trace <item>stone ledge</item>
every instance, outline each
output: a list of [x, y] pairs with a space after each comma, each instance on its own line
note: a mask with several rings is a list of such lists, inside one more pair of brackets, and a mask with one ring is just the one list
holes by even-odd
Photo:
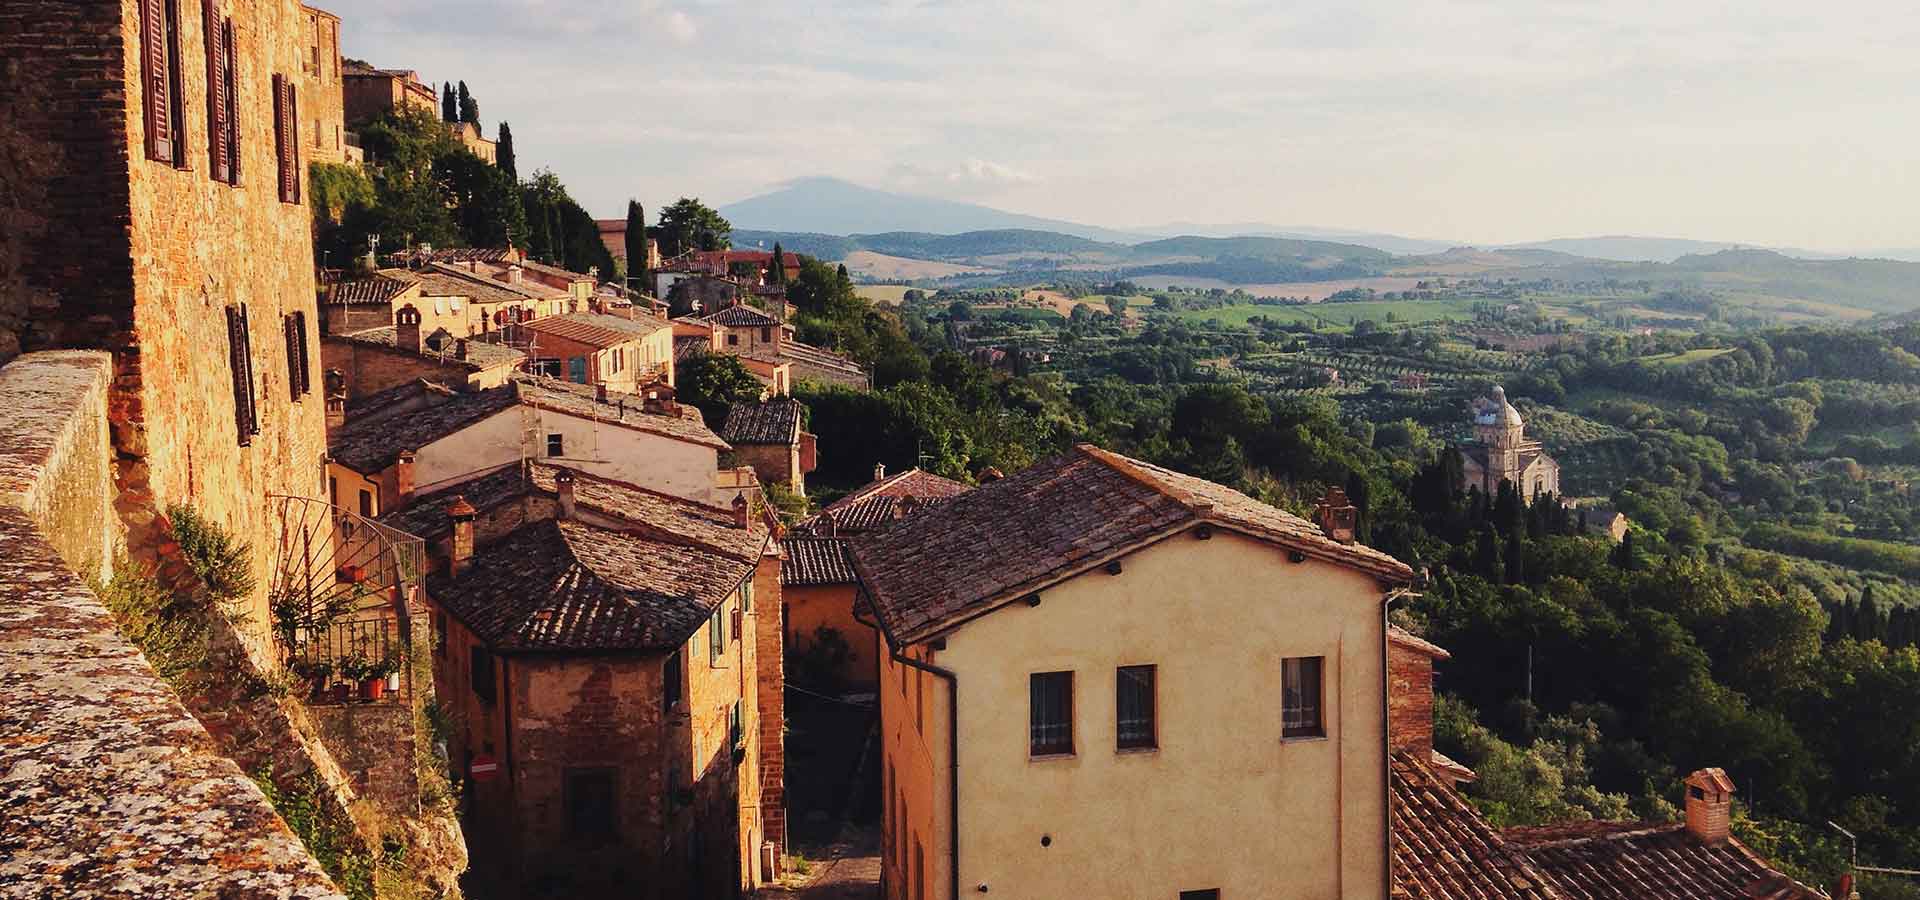
[[108, 440], [108, 390], [112, 380], [111, 357], [98, 351], [49, 351], [23, 355], [0, 369], [0, 505], [23, 509], [72, 566], [108, 574], [120, 539], [112, 504], [112, 453]]
[[67, 566], [20, 509], [0, 509], [0, 665], [0, 865], [0, 897], [338, 898], [340, 893], [238, 765], [214, 752], [211, 739], [134, 646], [121, 636], [104, 606]]

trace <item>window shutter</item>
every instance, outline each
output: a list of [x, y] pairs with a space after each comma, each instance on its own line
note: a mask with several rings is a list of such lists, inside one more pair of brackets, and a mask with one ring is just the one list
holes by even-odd
[[169, 63], [167, 10], [168, 0], [141, 0], [142, 18], [142, 33], [141, 46], [144, 82], [144, 111], [147, 151], [149, 159], [168, 162], [174, 162], [174, 141], [172, 111], [172, 80]]
[[237, 99], [236, 52], [235, 28], [231, 18], [227, 18], [222, 25], [222, 35], [224, 87], [223, 94], [226, 105], [225, 121], [227, 126], [228, 170], [228, 183], [238, 185], [241, 173], [240, 130]]
[[276, 149], [279, 169], [279, 189], [281, 202], [299, 203], [299, 181], [297, 165], [298, 148], [297, 141], [297, 117], [293, 84], [286, 76], [275, 74], [274, 80]]
[[294, 313], [296, 337], [299, 350], [299, 376], [300, 392], [303, 396], [310, 392], [311, 385], [310, 374], [312, 369], [305, 320], [304, 311], [298, 311]]
[[206, 56], [208, 100], [208, 143], [211, 177], [216, 181], [227, 183], [231, 181], [229, 162], [229, 106], [227, 95], [225, 29], [218, 18], [216, 0], [203, 0], [204, 41]]
[[289, 370], [289, 386], [291, 398], [297, 401], [310, 391], [310, 365], [305, 331], [304, 312], [295, 312], [283, 318], [283, 326]]
[[252, 436], [259, 432], [252, 385], [250, 342], [246, 309], [243, 304], [226, 307], [229, 337], [230, 367], [232, 375], [236, 426], [239, 444], [244, 447], [250, 444]]

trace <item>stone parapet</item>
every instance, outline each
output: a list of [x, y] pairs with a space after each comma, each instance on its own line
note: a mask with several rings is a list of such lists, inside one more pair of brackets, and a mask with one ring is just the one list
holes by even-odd
[[333, 898], [342, 896], [242, 769], [217, 753], [211, 738], [137, 649], [118, 632], [108, 611], [74, 569], [111, 559], [112, 485], [106, 445], [106, 386], [112, 375], [104, 353], [42, 353], [22, 357], [0, 371], [0, 616], [0, 819], [0, 896]]

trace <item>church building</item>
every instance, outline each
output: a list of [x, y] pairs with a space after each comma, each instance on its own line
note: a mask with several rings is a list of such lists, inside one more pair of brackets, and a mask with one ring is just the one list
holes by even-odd
[[1542, 494], [1560, 494], [1560, 466], [1545, 451], [1541, 442], [1526, 439], [1523, 420], [1517, 409], [1508, 402], [1503, 387], [1495, 386], [1490, 397], [1476, 402], [1474, 413], [1474, 438], [1461, 444], [1459, 448], [1464, 459], [1464, 490], [1477, 487], [1489, 496], [1496, 495], [1502, 481], [1511, 481], [1527, 502]]

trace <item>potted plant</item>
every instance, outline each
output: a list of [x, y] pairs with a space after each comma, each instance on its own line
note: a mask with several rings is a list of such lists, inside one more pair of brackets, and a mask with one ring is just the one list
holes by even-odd
[[298, 677], [306, 681], [309, 687], [309, 698], [313, 700], [324, 699], [334, 669], [330, 661], [296, 660], [291, 667], [292, 672]]
[[345, 703], [350, 701], [357, 687], [364, 691], [361, 683], [370, 664], [364, 657], [355, 654], [339, 659], [336, 669], [341, 679], [334, 685], [334, 699], [338, 702]]
[[386, 677], [386, 691], [396, 693], [400, 690], [402, 685], [401, 674], [402, 667], [399, 661], [389, 658], [389, 670]]
[[359, 673], [362, 700], [377, 701], [383, 697], [388, 684], [389, 677], [397, 672], [398, 666], [390, 656], [381, 659], [366, 661]]

